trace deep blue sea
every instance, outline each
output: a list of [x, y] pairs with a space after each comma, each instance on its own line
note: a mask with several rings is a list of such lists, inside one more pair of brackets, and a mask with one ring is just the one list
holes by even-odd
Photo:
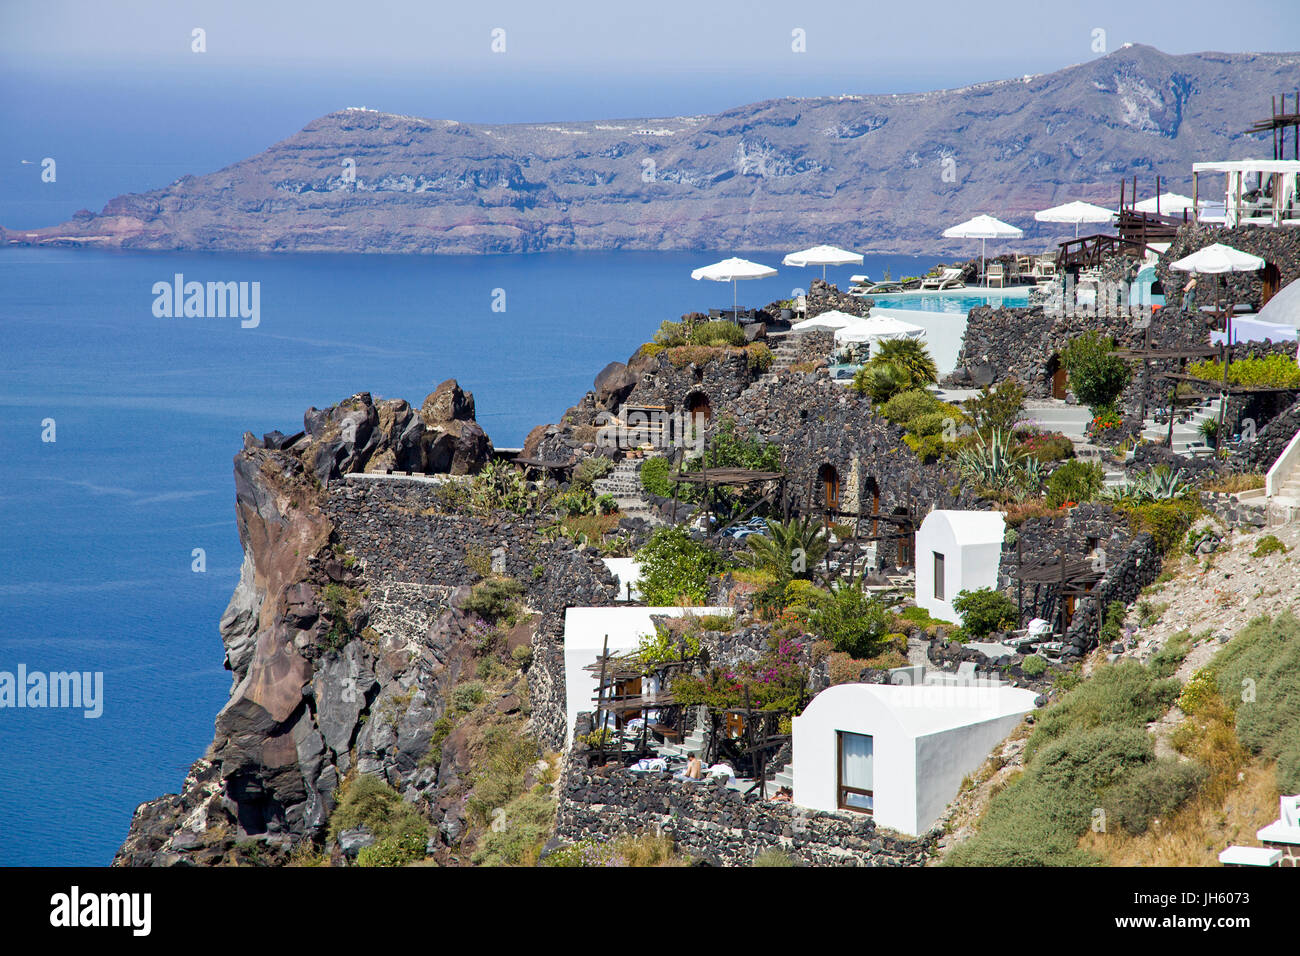
[[[606, 362], [625, 359], [666, 319], [731, 303], [731, 286], [690, 280], [690, 269], [734, 253], [544, 253], [530, 256], [436, 257], [164, 254], [61, 250], [0, 250], [0, 672], [103, 671], [104, 713], [94, 720], [72, 710], [0, 709], [0, 865], [104, 865], [125, 836], [136, 804], [179, 788], [188, 766], [203, 753], [230, 685], [216, 625], [238, 576], [241, 553], [234, 521], [232, 463], [244, 431], [299, 430], [307, 406], [324, 407], [360, 390], [418, 402], [440, 382], [453, 376], [475, 395], [479, 419], [499, 446], [519, 446], [532, 425], [553, 420], [585, 392]], [[155, 318], [153, 286], [178, 274], [188, 281], [260, 282], [260, 325], [242, 329], [239, 319]], [[760, 305], [807, 286], [814, 271], [783, 268], [777, 277], [740, 284], [741, 304]], [[881, 257], [828, 275], [843, 285], [853, 272], [913, 274], [932, 260]], [[206, 571], [191, 570], [196, 547], [206, 554]], [[780, 256], [752, 255], [777, 266]]]

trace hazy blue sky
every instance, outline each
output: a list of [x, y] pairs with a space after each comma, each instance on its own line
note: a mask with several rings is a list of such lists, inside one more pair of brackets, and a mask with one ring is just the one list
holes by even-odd
[[[1149, 43], [1167, 52], [1300, 50], [1299, 0], [1234, 0], [1226, 17], [1222, 0], [1057, 2], [1017, 0], [985, 5], [927, 0], [911, 3], [696, 0], [454, 3], [389, 0], [202, 0], [0, 0], [0, 224], [22, 227], [57, 221], [81, 206], [97, 209], [115, 194], [161, 186], [186, 173], [207, 172], [260, 150], [328, 111], [351, 105], [465, 121], [516, 122], [703, 113], [776, 96], [926, 90], [1061, 68], [1093, 58], [1093, 30], [1105, 29], [1108, 50], [1127, 42]], [[59, 158], [58, 189], [41, 189], [32, 160]], [[206, 30], [206, 53], [191, 53], [191, 30]], [[505, 29], [506, 53], [492, 53], [492, 30]], [[805, 31], [806, 53], [791, 51], [794, 29]]]

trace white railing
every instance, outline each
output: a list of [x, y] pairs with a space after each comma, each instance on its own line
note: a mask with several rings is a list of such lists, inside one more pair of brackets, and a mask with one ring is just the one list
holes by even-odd
[[1300, 461], [1300, 431], [1297, 431], [1281, 454], [1268, 471], [1266, 477], [1266, 495], [1270, 498], [1278, 494], [1293, 470]]

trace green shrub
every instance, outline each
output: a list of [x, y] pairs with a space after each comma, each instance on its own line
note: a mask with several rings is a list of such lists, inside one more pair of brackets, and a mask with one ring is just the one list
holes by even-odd
[[1221, 695], [1235, 710], [1235, 723], [1238, 739], [1251, 752], [1276, 761], [1278, 785], [1284, 794], [1300, 793], [1300, 621], [1288, 611], [1274, 619], [1257, 618], [1240, 631], [1216, 657], [1214, 666]]
[[614, 469], [614, 464], [611, 459], [601, 456], [593, 456], [585, 459], [575, 467], [570, 485], [571, 490], [577, 485], [577, 489], [591, 491], [594, 481], [607, 476]]
[[962, 590], [953, 601], [953, 608], [961, 615], [962, 629], [972, 638], [980, 639], [994, 631], [1015, 627], [1018, 611], [1014, 602], [1003, 593], [987, 588], [981, 588], [974, 591]]
[[857, 587], [842, 587], [833, 593], [828, 600], [821, 601], [803, 613], [803, 618], [810, 632], [832, 643], [834, 649], [859, 659], [871, 658], [880, 652], [888, 634], [893, 631], [893, 617], [879, 600], [867, 596]]
[[505, 866], [526, 865], [534, 862], [551, 833], [555, 811], [554, 799], [544, 786], [539, 785], [532, 790], [512, 800], [498, 817], [499, 825], [488, 830], [481, 839], [472, 857], [473, 864], [481, 866]]
[[723, 563], [719, 555], [705, 544], [693, 540], [685, 529], [673, 526], [657, 528], [637, 555], [643, 573], [636, 585], [646, 603], [653, 606], [674, 606], [682, 599], [693, 604], [702, 604], [708, 599], [708, 579], [722, 569]]
[[471, 711], [483, 702], [486, 696], [486, 692], [483, 684], [477, 681], [471, 681], [455, 686], [451, 693], [451, 704], [454, 710], [466, 712]]
[[1200, 504], [1192, 499], [1179, 498], [1133, 504], [1122, 502], [1115, 503], [1115, 509], [1127, 515], [1132, 529], [1136, 533], [1146, 532], [1152, 535], [1161, 554], [1167, 554], [1183, 541], [1187, 532], [1201, 513]]
[[950, 407], [924, 389], [913, 389], [898, 393], [878, 409], [879, 414], [891, 422], [908, 429], [913, 419], [925, 414], [948, 411]]
[[945, 861], [948, 866], [1075, 866], [1100, 864], [1098, 857], [1077, 847], [1079, 839], [1089, 828], [1106, 790], [1133, 770], [1154, 759], [1153, 744], [1142, 727], [1102, 725], [1076, 728], [1045, 745], [1027, 764], [1025, 772], [992, 797], [973, 837], [953, 850]]
[[1259, 558], [1263, 557], [1276, 553], [1287, 553], [1289, 549], [1274, 535], [1270, 534], [1266, 534], [1259, 539], [1252, 553], [1252, 557]]
[[428, 822], [409, 804], [405, 803], [397, 792], [376, 776], [365, 774], [358, 774], [340, 788], [336, 807], [330, 817], [328, 830], [330, 841], [335, 841], [341, 832], [364, 825], [375, 836], [377, 845], [392, 838], [408, 838], [412, 843], [418, 838], [422, 856], [428, 833]]
[[462, 611], [468, 614], [476, 615], [489, 622], [504, 621], [510, 624], [518, 612], [519, 599], [524, 593], [523, 586], [516, 580], [506, 577], [493, 577], [476, 584], [462, 606]]
[[1067, 502], [1082, 503], [1092, 501], [1101, 490], [1104, 484], [1104, 471], [1098, 462], [1087, 462], [1075, 459], [1066, 462], [1053, 471], [1047, 481], [1047, 504], [1054, 508], [1059, 508]]
[[1172, 636], [1165, 643], [1152, 657], [1148, 666], [1155, 675], [1162, 678], [1172, 677], [1186, 657], [1190, 649], [1191, 636], [1189, 632], [1183, 631]]
[[979, 397], [967, 400], [965, 407], [973, 422], [975, 428], [981, 431], [992, 429], [1006, 430], [1011, 428], [1019, 418], [1022, 411], [1026, 391], [1015, 379], [1007, 379], [991, 389], [987, 386], [982, 389]]
[[1160, 717], [1176, 699], [1181, 689], [1177, 680], [1164, 679], [1156, 672], [1132, 660], [1122, 660], [1117, 663], [1099, 666], [1090, 678], [1079, 683], [1055, 705], [1039, 713], [1034, 730], [1026, 746], [1026, 755], [1030, 756], [1039, 749], [1073, 731], [1087, 728], [1129, 726], [1144, 731], [1146, 724]]
[[[640, 469], [639, 476], [643, 489], [650, 494], [666, 498], [674, 497], [674, 483], [668, 479], [671, 469], [669, 458], [660, 456], [645, 459]], [[681, 485], [682, 490], [689, 486]]]
[[1047, 669], [1047, 663], [1044, 658], [1036, 654], [1032, 654], [1024, 658], [1020, 665], [1022, 673], [1026, 676], [1031, 677], [1041, 676]]
[[413, 830], [394, 835], [360, 850], [357, 855], [356, 865], [360, 867], [396, 867], [403, 866], [424, 858], [427, 850], [427, 835]]
[[689, 344], [714, 347], [721, 346], [741, 347], [746, 344], [744, 332], [739, 325], [730, 321], [720, 320], [698, 323], [692, 328], [689, 334]]
[[[1234, 359], [1228, 366], [1228, 382], [1233, 385], [1272, 388], [1300, 388], [1300, 368], [1290, 355], [1274, 354], [1261, 358]], [[1223, 380], [1223, 364], [1216, 359], [1191, 363], [1187, 369], [1187, 374], [1219, 384]]]
[[1207, 775], [1206, 768], [1194, 763], [1184, 763], [1175, 759], [1161, 759], [1151, 761], [1137, 768], [1108, 790], [1102, 802], [1107, 815], [1106, 820], [1108, 829], [1117, 825], [1131, 835], [1140, 835], [1146, 832], [1153, 818], [1165, 816], [1178, 808], [1200, 788]]
[[1062, 351], [1061, 358], [1069, 376], [1070, 386], [1078, 400], [1089, 407], [1095, 415], [1099, 410], [1113, 405], [1129, 382], [1131, 370], [1125, 359], [1107, 354], [1116, 349], [1113, 338], [1091, 329], [1072, 339]]
[[1103, 619], [1099, 634], [1099, 641], [1104, 644], [1111, 644], [1120, 640], [1122, 633], [1122, 629], [1126, 616], [1126, 607], [1122, 602], [1115, 601], [1108, 603]]

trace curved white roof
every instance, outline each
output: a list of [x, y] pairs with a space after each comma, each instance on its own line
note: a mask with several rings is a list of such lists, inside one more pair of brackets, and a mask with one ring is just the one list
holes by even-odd
[[1005, 519], [1001, 512], [985, 511], [934, 510], [922, 521], [922, 529], [932, 521], [947, 523], [956, 541], [962, 544], [1000, 544], [1005, 538]]
[[1027, 713], [1035, 709], [1036, 692], [1009, 686], [925, 684], [907, 685], [848, 683], [831, 686], [816, 696], [798, 719], [815, 718], [820, 711], [851, 713], [883, 729], [882, 725], [891, 725], [907, 737], [920, 737], [990, 720]]

